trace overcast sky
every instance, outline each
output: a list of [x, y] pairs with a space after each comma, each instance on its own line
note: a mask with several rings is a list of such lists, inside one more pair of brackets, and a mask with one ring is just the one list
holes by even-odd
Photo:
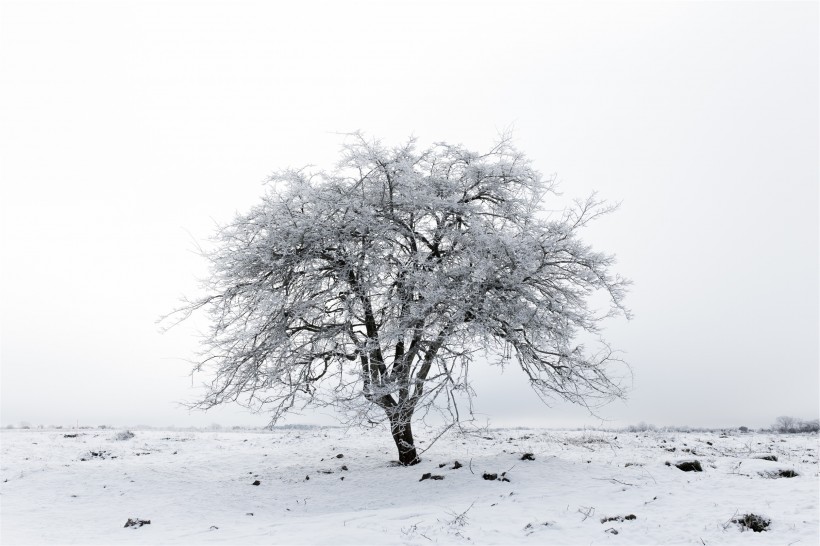
[[[206, 265], [192, 250], [218, 224], [257, 203], [266, 175], [281, 167], [333, 163], [342, 142], [337, 133], [359, 129], [395, 144], [414, 134], [424, 143], [442, 140], [487, 149], [499, 132], [512, 126], [516, 143], [544, 174], [557, 173], [565, 197], [584, 196], [593, 190], [623, 206], [586, 232], [588, 242], [619, 257], [617, 271], [635, 281], [628, 302], [636, 318], [609, 321], [605, 335], [630, 363], [635, 378], [630, 398], [598, 411], [613, 427], [638, 422], [700, 426], [766, 426], [779, 415], [818, 418], [818, 2], [549, 3], [543, 2], [235, 2], [3, 1], [0, 16], [0, 130], [2, 195], [2, 424], [147, 424], [151, 425], [266, 424], [266, 418], [235, 408], [191, 414], [178, 403], [196, 397], [188, 372], [198, 344], [191, 324], [161, 335], [155, 322], [185, 295], [195, 295]], [[520, 372], [476, 366], [477, 409], [495, 425], [594, 425], [602, 421], [565, 405], [541, 406]]]

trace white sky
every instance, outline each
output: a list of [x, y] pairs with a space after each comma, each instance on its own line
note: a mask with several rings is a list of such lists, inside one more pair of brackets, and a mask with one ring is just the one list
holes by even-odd
[[[635, 280], [629, 302], [636, 319], [609, 323], [607, 338], [625, 353], [635, 375], [631, 398], [599, 412], [616, 426], [639, 422], [710, 426], [765, 426], [781, 414], [818, 417], [818, 2], [551, 3], [541, 2], [115, 2], [3, 2], [0, 13], [0, 180], [2, 184], [2, 424], [148, 424], [153, 425], [264, 424], [267, 419], [233, 408], [192, 415], [176, 403], [194, 397], [188, 372], [197, 345], [190, 326], [161, 335], [154, 321], [193, 293], [205, 265], [192, 252], [194, 241], [210, 236], [214, 225], [255, 204], [264, 178], [277, 168], [334, 162], [343, 132], [360, 129], [394, 144], [415, 133], [424, 143], [442, 139], [482, 150], [504, 129], [514, 125], [516, 142], [544, 173], [558, 173], [566, 197], [583, 196], [594, 189], [623, 207], [588, 232], [587, 241], [619, 257], [618, 271]], [[567, 406], [542, 407], [520, 373], [476, 368], [477, 407], [496, 424], [580, 425], [601, 422]]]

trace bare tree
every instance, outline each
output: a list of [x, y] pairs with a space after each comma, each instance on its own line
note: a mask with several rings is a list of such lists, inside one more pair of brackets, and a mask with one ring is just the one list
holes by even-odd
[[[608, 366], [615, 359], [610, 349], [592, 353], [574, 342], [580, 332], [596, 333], [603, 317], [628, 313], [622, 302], [627, 281], [610, 272], [614, 257], [594, 251], [578, 239], [578, 231], [590, 221], [612, 209], [592, 197], [558, 214], [546, 212], [546, 199], [554, 193], [554, 179], [544, 179], [505, 137], [485, 155], [444, 143], [417, 152], [414, 140], [393, 149], [354, 133], [344, 146], [342, 159], [333, 173], [290, 169], [271, 176], [263, 202], [219, 230], [212, 250], [205, 252], [213, 268], [202, 298], [185, 303], [181, 320], [202, 309], [211, 317], [201, 360], [194, 371], [212, 374], [208, 394], [198, 405], [204, 409], [232, 400], [271, 413], [273, 421], [298, 404], [331, 405], [361, 420], [387, 419], [403, 465], [419, 462], [411, 427], [414, 414], [436, 408], [446, 411], [452, 423], [459, 420], [459, 401], [472, 396], [467, 372], [478, 351], [503, 362], [515, 358], [533, 389], [543, 397], [557, 397], [581, 404], [623, 395]], [[603, 315], [587, 305], [590, 294], [604, 291], [610, 304]]]

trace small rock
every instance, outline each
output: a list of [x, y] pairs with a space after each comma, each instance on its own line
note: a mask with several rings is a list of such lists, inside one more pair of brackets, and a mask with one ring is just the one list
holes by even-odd
[[463, 466], [460, 462], [456, 460], [453, 465], [452, 469], [458, 469], [462, 467]]
[[534, 455], [535, 454], [531, 453], [527, 452], [529, 453], [524, 453], [521, 458], [521, 460], [527, 460], [531, 461], [535, 460]]
[[341, 454], [337, 454], [336, 457], [337, 458], [341, 459], [342, 457], [343, 459], [344, 455], [340, 453]]
[[256, 480], [251, 484], [254, 486], [258, 486], [262, 483], [258, 480]]
[[341, 470], [344, 471], [348, 471], [348, 467], [346, 465], [342, 465]]
[[482, 476], [484, 480], [492, 481], [498, 479], [498, 475], [495, 473], [488, 473], [484, 472]]
[[674, 465], [678, 468], [683, 471], [688, 472], [692, 471], [701, 472], [703, 471], [702, 467], [699, 461], [694, 460], [692, 461], [682, 461]]

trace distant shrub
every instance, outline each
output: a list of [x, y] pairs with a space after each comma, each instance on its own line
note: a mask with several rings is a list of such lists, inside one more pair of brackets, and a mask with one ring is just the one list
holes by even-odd
[[636, 425], [631, 425], [627, 427], [627, 432], [646, 432], [658, 430], [656, 426], [652, 424], [648, 424], [642, 421]]
[[128, 430], [117, 433], [114, 438], [114, 439], [118, 441], [125, 441], [134, 438], [135, 434], [129, 430]]
[[747, 433], [749, 432], [749, 428], [745, 426], [740, 426], [739, 429], [740, 432], [743, 433]]

